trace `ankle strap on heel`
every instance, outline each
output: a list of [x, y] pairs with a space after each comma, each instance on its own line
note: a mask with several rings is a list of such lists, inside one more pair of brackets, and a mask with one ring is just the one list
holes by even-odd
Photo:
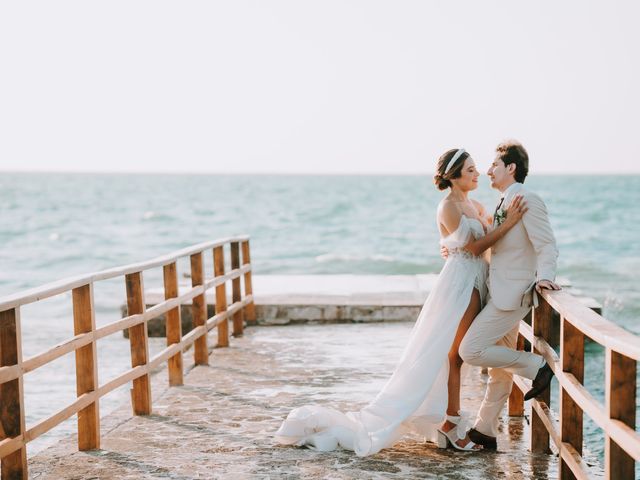
[[457, 434], [459, 438], [463, 438], [466, 436], [466, 432], [472, 427], [475, 421], [475, 418], [472, 418], [468, 412], [463, 411], [459, 411], [457, 416], [449, 415], [445, 415], [446, 420], [456, 425]]
[[452, 416], [447, 414], [445, 417], [447, 421], [457, 425], [460, 421], [460, 417], [461, 418], [459, 415], [455, 416]]

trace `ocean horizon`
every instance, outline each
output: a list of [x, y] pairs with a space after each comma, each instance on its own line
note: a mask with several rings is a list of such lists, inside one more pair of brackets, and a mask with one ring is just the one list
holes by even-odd
[[[434, 208], [444, 195], [433, 186], [430, 175], [259, 175], [83, 173], [19, 173], [0, 175], [1, 254], [0, 296], [62, 278], [150, 258], [201, 241], [241, 233], [251, 235], [254, 267], [257, 274], [371, 273], [390, 274], [437, 273], [441, 267]], [[569, 278], [575, 287], [604, 304], [604, 316], [638, 334], [635, 320], [640, 312], [640, 296], [628, 288], [640, 278], [640, 227], [636, 227], [640, 214], [633, 210], [640, 196], [640, 175], [530, 175], [524, 185], [540, 194], [546, 202], [560, 250], [558, 275]], [[471, 194], [492, 211], [499, 194], [489, 188], [487, 176], [482, 175], [479, 189]]]

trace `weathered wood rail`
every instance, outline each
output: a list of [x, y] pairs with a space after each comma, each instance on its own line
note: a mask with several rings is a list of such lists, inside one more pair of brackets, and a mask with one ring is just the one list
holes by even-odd
[[[183, 384], [183, 350], [194, 344], [194, 364], [203, 365], [208, 363], [207, 333], [216, 326], [218, 330], [218, 347], [229, 346], [229, 324], [231, 320], [234, 336], [242, 335], [244, 320], [255, 321], [255, 309], [253, 304], [249, 236], [238, 236], [195, 245], [152, 260], [67, 279], [0, 299], [0, 445], [1, 475], [3, 479], [27, 478], [26, 444], [77, 413], [78, 421], [78, 450], [92, 450], [100, 447], [99, 401], [102, 397], [124, 384], [132, 382], [131, 396], [133, 413], [137, 415], [150, 415], [152, 407], [150, 372], [166, 360], [170, 386]], [[77, 398], [74, 402], [26, 430], [23, 391], [23, 375], [75, 351]], [[20, 306], [72, 291], [74, 337], [26, 360], [22, 358]], [[128, 328], [131, 351], [131, 369], [102, 385], [98, 383], [97, 340]], [[93, 283], [124, 276], [127, 295], [128, 316], [96, 329], [93, 295]], [[165, 301], [146, 310], [144, 299], [143, 273], [147, 270], [159, 267], [163, 269]], [[166, 313], [167, 347], [153, 358], [149, 357], [146, 321]], [[178, 292], [177, 261], [187, 256], [190, 260], [192, 288], [181, 296]], [[194, 328], [185, 334], [181, 331], [180, 305], [192, 299]], [[215, 315], [207, 319], [205, 293], [215, 287], [216, 297]], [[214, 277], [205, 279], [203, 261], [207, 251], [212, 251]], [[230, 271], [225, 273], [225, 245], [230, 245]], [[231, 282], [233, 304], [227, 306], [226, 283]], [[241, 276], [244, 281], [244, 295], [241, 289]]]
[[[607, 480], [635, 479], [635, 462], [640, 459], [640, 436], [636, 429], [636, 417], [637, 401], [636, 394], [637, 362], [640, 357], [640, 338], [601, 317], [564, 291], [546, 292], [540, 297], [540, 305], [533, 309], [531, 326], [521, 321], [518, 343], [519, 348], [523, 349], [525, 339], [529, 341], [533, 349], [542, 355], [553, 369], [559, 384], [559, 428], [550, 407], [550, 389], [532, 401], [531, 449], [535, 452], [549, 452], [550, 438], [560, 453], [560, 479], [590, 479], [590, 469], [582, 457], [583, 435], [583, 413], [587, 414], [605, 433], [605, 470]], [[605, 377], [605, 405], [601, 404], [584, 386], [584, 351], [585, 337], [603, 346], [606, 352]], [[509, 414], [523, 415], [523, 392], [530, 388], [530, 381], [517, 377], [509, 401]], [[552, 338], [558, 338], [554, 329], [560, 329], [560, 350], [559, 356], [550, 344]], [[560, 323], [553, 320], [555, 311], [560, 317]]]

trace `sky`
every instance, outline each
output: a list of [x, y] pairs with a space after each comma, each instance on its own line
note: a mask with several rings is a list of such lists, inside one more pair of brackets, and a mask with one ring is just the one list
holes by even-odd
[[640, 28], [640, 3], [633, 1], [425, 1], [332, 0], [120, 1], [15, 1], [0, 2], [0, 171], [195, 172], [230, 173], [419, 174], [433, 172], [438, 155], [451, 148], [467, 148], [481, 169], [489, 166], [496, 145], [505, 138], [519, 139], [529, 151], [531, 173], [640, 173]]

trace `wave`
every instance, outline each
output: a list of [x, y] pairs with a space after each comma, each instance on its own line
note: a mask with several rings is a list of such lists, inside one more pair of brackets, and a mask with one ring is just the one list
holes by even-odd
[[367, 255], [347, 254], [327, 253], [315, 257], [315, 261], [319, 263], [336, 262], [363, 262], [367, 261], [386, 262], [394, 262], [397, 260], [393, 257], [388, 255], [378, 254]]
[[175, 218], [174, 217], [168, 214], [160, 213], [158, 213], [154, 211], [145, 211], [142, 216], [143, 221], [155, 221], [172, 220]]
[[395, 239], [403, 239], [410, 240], [421, 239], [425, 236], [423, 234], [415, 232], [416, 233], [406, 233], [392, 232], [390, 233], [385, 233], [381, 235], [382, 238]]

